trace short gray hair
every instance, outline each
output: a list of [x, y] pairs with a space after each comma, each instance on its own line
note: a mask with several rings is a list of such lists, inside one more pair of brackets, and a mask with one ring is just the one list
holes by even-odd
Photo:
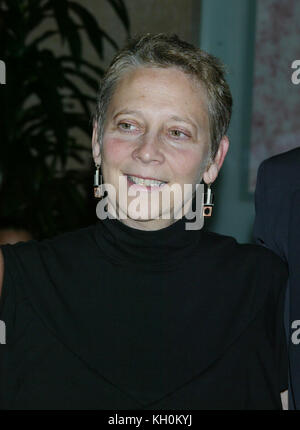
[[232, 98], [229, 86], [225, 80], [225, 72], [224, 67], [220, 60], [204, 51], [180, 39], [174, 34], [169, 35], [164, 33], [154, 34], [149, 33], [129, 40], [127, 44], [113, 59], [102, 80], [97, 100], [96, 112], [94, 116], [98, 129], [99, 142], [102, 142], [106, 113], [116, 86], [124, 74], [139, 67], [176, 67], [194, 79], [206, 89], [207, 94], [211, 144], [210, 151], [211, 159], [215, 158], [221, 138], [225, 135], [229, 125], [232, 111]]

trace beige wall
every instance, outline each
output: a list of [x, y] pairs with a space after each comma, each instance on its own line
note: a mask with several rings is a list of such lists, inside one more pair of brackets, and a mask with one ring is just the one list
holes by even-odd
[[[200, 0], [125, 0], [131, 24], [131, 34], [151, 32], [168, 32], [175, 33], [180, 37], [192, 43], [197, 43], [199, 31], [198, 30], [198, 23], [200, 19]], [[126, 33], [118, 18], [107, 0], [76, 0], [90, 10], [102, 28], [122, 46], [126, 39]], [[114, 51], [106, 43], [106, 65], [114, 55]], [[97, 58], [87, 44], [85, 54], [89, 59], [97, 61]]]
[[[132, 24], [132, 28], [134, 32], [142, 33], [147, 32], [174, 32], [181, 38], [192, 43], [197, 43], [198, 37], [198, 23], [200, 19], [199, 8], [200, 0], [127, 0], [126, 4], [128, 8]], [[197, 14], [199, 15], [197, 20]]]

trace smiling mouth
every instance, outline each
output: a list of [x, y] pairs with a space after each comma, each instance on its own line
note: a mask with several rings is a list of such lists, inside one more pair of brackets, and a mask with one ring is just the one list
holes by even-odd
[[153, 179], [146, 179], [139, 177], [131, 175], [126, 175], [129, 183], [137, 185], [139, 185], [147, 187], [161, 187], [168, 183], [166, 182]]

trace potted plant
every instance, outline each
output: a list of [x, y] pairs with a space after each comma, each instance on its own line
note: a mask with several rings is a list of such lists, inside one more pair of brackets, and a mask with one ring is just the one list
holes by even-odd
[[[0, 59], [5, 61], [6, 69], [6, 84], [0, 86], [0, 218], [12, 219], [27, 226], [38, 239], [48, 237], [83, 226], [88, 222], [87, 199], [84, 187], [86, 178], [78, 169], [70, 169], [67, 165], [68, 159], [74, 159], [80, 162], [87, 148], [78, 141], [72, 133], [76, 128], [90, 136], [91, 132], [91, 103], [95, 104], [96, 96], [103, 71], [102, 68], [85, 60], [82, 53], [82, 34], [85, 32], [96, 51], [100, 61], [103, 60], [103, 45], [104, 39], [117, 50], [117, 42], [101, 28], [91, 13], [76, 1], [62, 0], [0, 0]], [[130, 27], [128, 15], [123, 0], [107, 0], [113, 8], [129, 36]], [[53, 49], [46, 48], [44, 42], [59, 33], [62, 42], [68, 45], [70, 55], [56, 55]], [[54, 20], [55, 28], [44, 32], [38, 36], [32, 37], [41, 23], [50, 18]], [[85, 94], [78, 85], [78, 79], [83, 81], [92, 91], [92, 96]]]

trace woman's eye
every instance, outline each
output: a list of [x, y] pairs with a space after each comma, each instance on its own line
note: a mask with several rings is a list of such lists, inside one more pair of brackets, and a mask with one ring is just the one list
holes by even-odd
[[121, 129], [126, 131], [130, 131], [134, 130], [134, 125], [130, 123], [124, 122], [122, 122], [118, 124], [119, 128], [121, 128]]
[[184, 137], [188, 138], [189, 136], [187, 134], [180, 130], [174, 129], [175, 130], [171, 130], [170, 132], [172, 136], [173, 137], [177, 138]]

